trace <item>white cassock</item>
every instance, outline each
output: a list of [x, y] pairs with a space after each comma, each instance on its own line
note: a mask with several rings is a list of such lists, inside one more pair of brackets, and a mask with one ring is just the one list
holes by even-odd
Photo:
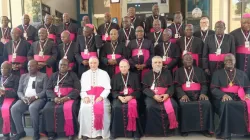
[[[80, 126], [79, 133], [79, 137], [80, 139], [83, 135], [84, 136], [91, 138], [95, 138], [101, 135], [103, 139], [106, 139], [110, 137], [110, 128], [111, 114], [111, 110], [110, 103], [107, 97], [108, 97], [111, 88], [110, 84], [110, 80], [109, 76], [106, 71], [100, 70], [102, 69], [97, 69], [94, 73], [91, 69], [83, 73], [81, 79], [81, 104], [78, 119]], [[94, 116], [93, 107], [95, 95], [88, 95], [87, 92], [91, 89], [91, 85], [93, 87], [103, 87], [104, 89], [100, 95], [102, 98], [103, 96], [103, 100], [104, 106], [103, 104], [104, 109], [103, 124], [103, 129], [101, 130], [96, 130], [94, 127], [94, 121], [95, 117]], [[85, 97], [89, 97], [90, 99], [90, 103], [88, 104], [84, 103], [84, 99]]]

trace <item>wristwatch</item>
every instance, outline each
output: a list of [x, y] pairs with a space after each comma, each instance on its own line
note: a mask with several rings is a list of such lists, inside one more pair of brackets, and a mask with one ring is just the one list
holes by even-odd
[[37, 96], [35, 96], [36, 101], [38, 99], [40, 98]]

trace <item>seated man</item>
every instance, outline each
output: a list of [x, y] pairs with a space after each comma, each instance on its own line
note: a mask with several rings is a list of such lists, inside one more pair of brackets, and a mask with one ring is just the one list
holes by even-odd
[[250, 126], [249, 122], [250, 118], [250, 113], [249, 109], [250, 105], [250, 90], [249, 88], [250, 84], [246, 73], [242, 71], [235, 68], [235, 57], [231, 54], [227, 54], [224, 59], [224, 69], [220, 69], [213, 73], [211, 84], [211, 89], [212, 95], [214, 99], [215, 112], [219, 115], [219, 122], [218, 127], [216, 130], [216, 138], [220, 138], [228, 140], [232, 139], [231, 138], [231, 134], [236, 134], [245, 135], [249, 134], [250, 130]]
[[75, 72], [69, 71], [69, 60], [65, 59], [61, 59], [59, 63], [59, 71], [52, 74], [52, 75], [48, 82], [47, 89], [46, 93], [48, 102], [46, 104], [43, 110], [43, 117], [45, 124], [45, 129], [48, 134], [49, 140], [54, 140], [56, 135], [61, 136], [68, 136], [68, 140], [74, 140], [74, 136], [77, 132], [78, 131], [77, 122], [77, 115], [79, 108], [78, 109], [79, 104], [80, 82]]
[[10, 132], [15, 133], [16, 133], [15, 126], [13, 120], [12, 120], [10, 111], [11, 107], [16, 101], [18, 97], [17, 95], [17, 91], [19, 82], [19, 77], [12, 74], [11, 73], [12, 66], [11, 65], [9, 62], [6, 61], [2, 63], [1, 68], [1, 74], [2, 74], [0, 78], [1, 78], [0, 97], [0, 112], [1, 110], [0, 117], [0, 128], [1, 132], [4, 136], [3, 140], [10, 140], [10, 135], [9, 137]]
[[140, 96], [141, 92], [140, 91], [140, 84], [138, 75], [129, 71], [130, 65], [129, 67], [129, 62], [125, 59], [124, 59], [120, 61], [119, 68], [121, 72], [113, 76], [111, 83], [112, 87], [112, 95], [114, 99], [113, 102], [112, 113], [111, 134], [111, 138], [109, 139], [113, 140], [117, 137], [134, 137], [135, 140], [139, 140], [142, 132], [139, 119], [137, 107], [137, 100]]
[[28, 69], [29, 73], [25, 74], [22, 75], [20, 79], [19, 84], [18, 90], [17, 92], [19, 99], [13, 106], [11, 109], [11, 115], [16, 127], [17, 133], [14, 137], [14, 140], [18, 140], [26, 136], [23, 125], [22, 120], [22, 116], [24, 112], [28, 110], [30, 114], [33, 130], [34, 128], [33, 140], [38, 140], [40, 139], [39, 130], [39, 112], [44, 106], [46, 102], [46, 88], [48, 79], [46, 74], [42, 73], [38, 71], [38, 64], [39, 63], [34, 60], [30, 60], [28, 63]]
[[200, 68], [195, 66], [193, 66], [193, 59], [191, 54], [185, 54], [183, 57], [183, 64], [184, 66], [178, 69], [175, 73], [175, 83], [176, 87], [177, 97], [179, 99], [180, 111], [180, 128], [182, 135], [183, 136], [187, 136], [189, 131], [198, 131], [202, 132], [203, 135], [207, 137], [211, 137], [211, 134], [208, 132], [213, 132], [213, 116], [212, 107], [208, 99], [207, 94], [208, 90], [207, 86], [207, 82], [204, 71]]
[[111, 88], [109, 75], [104, 71], [98, 68], [99, 63], [98, 58], [93, 56], [89, 59], [89, 63], [90, 69], [82, 74], [81, 81], [81, 104], [79, 114], [79, 124], [80, 122], [79, 138], [83, 137], [83, 140], [87, 140], [88, 138], [105, 139], [109, 138], [110, 136], [110, 103], [107, 97], [108, 97]]
[[147, 73], [145, 75], [143, 78], [142, 82], [143, 86], [143, 92], [146, 96], [145, 102], [146, 106], [146, 122], [145, 135], [152, 136], [166, 136], [173, 135], [175, 129], [178, 128], [177, 115], [177, 109], [178, 107], [176, 102], [172, 98], [173, 93], [174, 95], [174, 90], [172, 78], [171, 73], [169, 70], [163, 69], [163, 64], [162, 59], [160, 56], [156, 56], [152, 58], [152, 64], [153, 70], [151, 70]]

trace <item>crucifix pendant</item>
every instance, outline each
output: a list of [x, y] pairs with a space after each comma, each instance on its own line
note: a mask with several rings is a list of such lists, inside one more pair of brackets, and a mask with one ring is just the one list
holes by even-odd
[[229, 85], [231, 88], [233, 86], [233, 82], [230, 82]]

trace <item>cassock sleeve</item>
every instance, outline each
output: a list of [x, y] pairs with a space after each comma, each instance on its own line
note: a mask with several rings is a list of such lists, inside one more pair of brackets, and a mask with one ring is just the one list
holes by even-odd
[[150, 45], [150, 49], [149, 50], [150, 56], [146, 63], [146, 67], [149, 68], [151, 67], [152, 62], [151, 61], [154, 55], [154, 46], [151, 41], [148, 42], [152, 43]]
[[120, 93], [121, 89], [119, 89], [118, 83], [121, 82], [117, 80], [118, 78], [116, 77], [119, 75], [117, 75], [115, 76], [111, 79], [111, 82], [112, 92], [112, 96], [114, 99], [118, 98], [118, 96], [120, 95], [119, 91]]
[[95, 35], [95, 41], [97, 50], [98, 49], [102, 48], [103, 44], [104, 44], [100, 35], [96, 34], [98, 35]]
[[3, 57], [4, 61], [8, 61], [8, 53], [7, 48], [8, 50], [8, 45], [10, 45], [10, 43], [6, 43], [4, 46]]
[[177, 66], [178, 63], [180, 59], [180, 48], [176, 45], [172, 46], [175, 48], [171, 50], [173, 50], [172, 56], [172, 60], [168, 65], [168, 69], [171, 70], [176, 66]]
[[34, 58], [34, 47], [36, 43], [32, 43], [32, 44], [29, 50], [27, 56], [29, 61], [30, 60]]
[[101, 29], [103, 25], [100, 25], [97, 30], [97, 34], [101, 36], [102, 35], [102, 31], [101, 30], [103, 29]]
[[101, 63], [105, 65], [106, 66], [108, 66], [108, 58], [106, 57], [107, 55], [107, 49], [108, 45], [106, 42], [105, 44], [100, 50], [100, 57]]
[[81, 89], [81, 85], [79, 80], [77, 76], [74, 72], [70, 72], [70, 75], [73, 80], [74, 78], [73, 83], [74, 81], [73, 86], [73, 90], [66, 96], [69, 97], [71, 99], [76, 100], [79, 96], [80, 91]]
[[235, 56], [235, 50], [236, 52], [235, 47], [235, 41], [233, 36], [231, 35], [229, 35], [231, 43], [230, 41], [230, 53], [234, 54]]
[[145, 33], [151, 32], [150, 31], [150, 27], [151, 23], [150, 18], [149, 16], [147, 19], [146, 17], [145, 26]]
[[135, 64], [132, 58], [132, 45], [131, 40], [128, 44], [127, 49], [127, 58], [128, 58], [131, 69], [134, 69], [135, 65]]
[[104, 72], [102, 75], [103, 78], [101, 79], [105, 80], [105, 83], [109, 83], [109, 88], [105, 87], [107, 88], [104, 88], [103, 92], [99, 95], [102, 96], [100, 97], [107, 98], [110, 92], [110, 87], [111, 89], [110, 85], [110, 81], [111, 83], [110, 78], [107, 72]]
[[205, 42], [202, 55], [202, 68], [204, 69], [208, 69], [208, 60], [209, 46], [209, 42], [207, 38], [205, 41]]
[[152, 83], [150, 82], [153, 80], [150, 80], [150, 76], [152, 75], [148, 74], [152, 72], [147, 72], [149, 73], [146, 73], [142, 80], [142, 87], [143, 93], [147, 96], [151, 98], [154, 98], [152, 97], [156, 94], [150, 89]]
[[46, 90], [48, 79], [47, 75], [45, 73], [42, 78], [43, 84], [43, 90], [39, 93], [37, 93], [37, 96], [40, 98], [38, 99], [45, 98], [46, 98]]
[[77, 38], [76, 44], [76, 48], [78, 51], [79, 52], [75, 55], [76, 61], [79, 63], [77, 64], [82, 64], [83, 58], [81, 56], [81, 52], [80, 48], [81, 48], [79, 36]]
[[58, 79], [56, 77], [56, 73], [53, 73], [53, 74], [48, 81], [47, 87], [46, 94], [48, 101], [52, 101], [53, 102], [55, 97], [56, 97], [55, 93], [54, 92], [54, 80]]
[[213, 73], [211, 84], [210, 86], [212, 94], [215, 98], [219, 100], [223, 98], [222, 97], [226, 94], [220, 90], [220, 85], [219, 76], [220, 78], [219, 73], [220, 75], [219, 71], [217, 71]]
[[168, 89], [166, 93], [164, 94], [169, 94], [170, 97], [172, 97], [174, 93], [174, 88], [173, 79], [170, 71], [168, 70], [162, 70], [163, 73], [164, 71], [164, 75], [161, 75], [165, 78], [166, 76], [166, 79], [163, 79], [167, 81], [163, 84], [167, 84], [163, 87], [168, 87]]
[[126, 48], [125, 43], [120, 43], [121, 51], [122, 51], [121, 56], [120, 58], [116, 59], [117, 63], [118, 66], [120, 62], [120, 61], [125, 58], [126, 58], [126, 49], [125, 51]]
[[180, 67], [175, 73], [175, 77], [174, 75], [175, 80], [173, 81], [175, 81], [176, 91], [177, 95], [176, 93], [178, 99], [179, 99], [183, 96], [187, 94], [183, 91], [182, 86], [182, 84], [180, 79], [184, 77], [181, 77], [181, 76], [180, 72], [181, 74]]
[[[207, 95], [208, 93], [207, 80], [205, 74], [205, 73], [202, 69], [201, 72], [201, 79], [200, 77], [201, 81], [200, 80], [201, 88], [201, 93], [199, 94], [203, 94]], [[199, 78], [198, 76], [197, 78]]]
[[13, 84], [13, 89], [9, 90], [6, 90], [5, 93], [5, 97], [10, 98], [17, 98], [17, 93], [19, 82], [19, 77], [17, 76], [13, 76], [13, 82], [14, 86]]
[[133, 81], [133, 86], [132, 84], [134, 91], [133, 93], [131, 93], [131, 96], [136, 97], [134, 98], [139, 99], [141, 94], [141, 86], [138, 75], [134, 74], [133, 77], [131, 74]]
[[51, 57], [46, 61], [48, 62], [46, 62], [49, 67], [51, 67], [55, 65], [56, 63], [57, 58], [58, 54], [57, 47], [53, 42], [53, 45], [51, 49], [52, 49], [51, 52]]
[[198, 44], [197, 48], [198, 46], [198, 55], [199, 59], [198, 57], [199, 61], [197, 68], [198, 67], [202, 67], [202, 59], [203, 61], [202, 56], [204, 45], [203, 41], [201, 39], [197, 38], [198, 39], [197, 44], [198, 42], [197, 46]]

